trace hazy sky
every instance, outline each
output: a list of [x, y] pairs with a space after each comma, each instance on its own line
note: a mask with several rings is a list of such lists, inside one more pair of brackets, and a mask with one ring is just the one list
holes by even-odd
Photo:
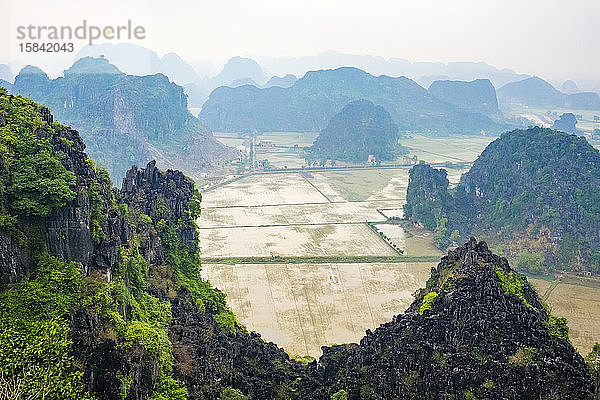
[[[129, 20], [146, 28], [146, 39], [132, 42], [161, 53], [176, 52], [185, 60], [206, 59], [220, 62], [234, 55], [281, 55], [290, 56], [313, 55], [325, 50], [403, 58], [413, 61], [484, 61], [496, 66], [551, 78], [584, 78], [600, 80], [600, 0], [397, 0], [393, 1], [259, 0], [248, 1], [234, 0], [115, 0], [93, 1], [71, 0], [1, 0], [4, 13], [0, 18], [0, 63], [16, 59], [33, 62], [37, 59], [19, 53], [16, 28], [20, 25], [79, 25], [83, 19], [100, 26], [125, 24]], [[45, 54], [41, 56], [46, 61], [60, 56]], [[84, 44], [77, 43], [77, 52]]]

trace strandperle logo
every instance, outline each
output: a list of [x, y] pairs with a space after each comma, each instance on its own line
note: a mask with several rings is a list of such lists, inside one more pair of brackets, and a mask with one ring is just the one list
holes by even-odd
[[144, 27], [139, 25], [134, 26], [131, 20], [128, 20], [126, 25], [108, 25], [102, 26], [92, 25], [88, 25], [87, 20], [83, 20], [82, 24], [74, 27], [66, 25], [62, 26], [55, 26], [51, 25], [45, 26], [34, 25], [22, 26], [17, 26], [17, 40], [71, 40], [76, 39], [87, 40], [90, 45], [95, 41], [99, 39], [105, 40], [138, 39], [138, 40], [145, 39], [146, 31]]

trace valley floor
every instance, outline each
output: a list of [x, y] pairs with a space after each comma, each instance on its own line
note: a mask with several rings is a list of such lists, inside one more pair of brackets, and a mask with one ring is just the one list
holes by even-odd
[[[320, 356], [320, 346], [359, 341], [366, 329], [373, 329], [405, 310], [412, 301], [412, 293], [423, 286], [442, 254], [433, 244], [431, 231], [411, 229], [409, 233], [400, 225], [386, 223], [387, 217], [402, 217], [409, 167], [364, 169], [284, 171], [249, 174], [203, 192], [202, 215], [198, 221], [203, 261], [203, 276], [227, 294], [229, 304], [241, 322], [267, 340], [275, 342], [290, 354]], [[600, 342], [600, 280], [597, 285], [563, 281], [554, 283], [539, 279], [531, 279], [540, 293], [547, 292], [546, 298], [556, 315], [568, 317], [572, 342], [585, 355], [596, 340]], [[403, 143], [411, 149], [411, 154], [432, 163], [473, 161], [493, 137], [461, 137], [449, 139], [430, 139], [414, 134]], [[263, 151], [258, 157], [270, 157], [274, 167], [284, 168], [282, 162], [295, 161], [290, 168], [301, 166], [302, 161], [293, 144], [308, 145], [299, 134], [271, 134], [264, 136], [279, 146], [276, 151]], [[464, 170], [448, 169], [450, 184], [456, 184]], [[227, 143], [240, 139], [228, 138]], [[403, 251], [401, 255], [393, 246]]]
[[[430, 234], [425, 232], [418, 236], [409, 235], [398, 225], [386, 224], [386, 215], [401, 216], [408, 177], [408, 168], [320, 172], [298, 172], [251, 175], [203, 193], [203, 211], [199, 224], [203, 260], [203, 275], [228, 295], [228, 302], [240, 320], [250, 329], [261, 333], [266, 340], [275, 342], [291, 354], [321, 356], [320, 346], [360, 340], [366, 329], [373, 329], [404, 310], [412, 301], [412, 293], [423, 285], [442, 254], [432, 245]], [[366, 222], [371, 222], [405, 253], [401, 255]], [[459, 171], [452, 176], [457, 180]]]

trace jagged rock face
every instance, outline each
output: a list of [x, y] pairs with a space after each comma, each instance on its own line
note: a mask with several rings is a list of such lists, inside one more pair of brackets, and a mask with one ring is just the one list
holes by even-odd
[[159, 373], [157, 365], [147, 350], [136, 342], [129, 348], [118, 347], [115, 341], [106, 335], [112, 329], [106, 322], [101, 320], [94, 310], [81, 308], [68, 316], [74, 353], [85, 366], [83, 378], [87, 389], [102, 400], [122, 400], [121, 389], [122, 383], [119, 375], [131, 379], [130, 389], [127, 399], [134, 400], [141, 400], [149, 398], [153, 389], [156, 385]]
[[[120, 246], [126, 243], [133, 235], [122, 214], [112, 206], [110, 199], [110, 184], [99, 179], [93, 165], [89, 163], [84, 144], [77, 131], [64, 127], [57, 136], [40, 129], [36, 131], [36, 135], [49, 138], [53, 153], [65, 155], [60, 161], [67, 170], [75, 174], [76, 184], [72, 189], [76, 194], [75, 198], [43, 219], [24, 217], [19, 219], [18, 226], [21, 231], [41, 236], [41, 243], [51, 255], [69, 261], [77, 261], [82, 264], [87, 274], [96, 269], [106, 274], [116, 263]], [[27, 273], [32, 271], [31, 249], [20, 244], [4, 232], [0, 232], [0, 260], [2, 280], [6, 282], [17, 282]], [[97, 183], [98, 197], [102, 203], [105, 216], [99, 221], [105, 237], [99, 244], [91, 240], [91, 207], [90, 188], [93, 183]], [[53, 120], [53, 115], [48, 112], [42, 116], [45, 121], [51, 124]]]
[[[593, 388], [584, 361], [567, 340], [550, 335], [544, 324], [547, 314], [534, 291], [526, 282], [522, 289], [522, 298], [505, 291], [497, 271], [507, 274], [512, 272], [506, 260], [491, 253], [485, 243], [472, 239], [469, 243], [450, 252], [432, 272], [432, 278], [408, 310], [364, 337], [358, 346], [341, 347], [333, 352], [325, 352], [329, 358], [346, 360], [336, 372], [334, 387], [347, 389], [350, 399], [440, 399], [463, 398], [468, 391], [477, 398], [504, 399], [591, 399]], [[426, 293], [438, 293], [429, 310], [423, 307]], [[326, 372], [328, 368], [328, 360], [320, 359]]]
[[[87, 269], [99, 269], [106, 273], [116, 264], [120, 246], [127, 243], [132, 236], [132, 230], [125, 221], [124, 216], [111, 204], [110, 197], [111, 188], [110, 183], [99, 180], [93, 167], [86, 161], [88, 157], [84, 151], [85, 146], [77, 131], [65, 127], [60, 135], [67, 141], [54, 137], [51, 143], [55, 152], [60, 152], [64, 154], [63, 165], [75, 174], [77, 178], [75, 189], [77, 196], [69, 205], [60, 209], [48, 219], [46, 240], [48, 249], [50, 253], [66, 260], [80, 261]], [[106, 217], [100, 220], [105, 237], [99, 244], [90, 240], [91, 230], [91, 209], [90, 186], [94, 180], [98, 183], [98, 194]]]
[[[550, 334], [546, 326], [549, 316], [532, 288], [524, 280], [518, 295], [505, 288], [507, 277], [518, 278], [505, 259], [491, 253], [485, 243], [472, 240], [447, 254], [435, 268], [426, 288], [417, 293], [416, 299], [407, 311], [372, 332], [368, 330], [361, 343], [323, 347], [323, 356], [317, 361], [305, 365], [295, 362], [273, 344], [265, 344], [257, 334], [240, 333], [233, 335], [222, 332], [211, 318], [197, 312], [185, 294], [181, 292], [172, 302], [174, 320], [169, 332], [174, 348], [176, 376], [190, 389], [190, 399], [217, 399], [222, 388], [229, 386], [240, 389], [251, 399], [287, 398], [292, 399], [327, 399], [340, 390], [347, 391], [349, 399], [450, 399], [473, 398], [504, 399], [593, 399], [593, 385], [583, 360], [567, 340]], [[428, 300], [434, 291], [437, 295], [432, 302]]]
[[224, 333], [212, 318], [197, 311], [185, 291], [180, 291], [177, 298], [172, 301], [173, 319], [169, 334], [173, 347], [175, 377], [183, 382], [188, 389], [190, 399], [219, 399], [221, 391], [226, 386], [238, 388], [253, 399], [298, 398], [294, 396], [276, 397], [280, 394], [290, 392], [291, 383], [302, 376], [300, 363], [290, 360], [287, 354], [273, 343], [265, 343], [257, 333], [239, 333], [235, 335]]
[[[182, 228], [179, 233], [182, 240], [191, 250], [196, 246], [197, 234], [195, 227], [186, 211], [189, 207], [189, 200], [193, 196], [195, 188], [194, 183], [181, 172], [174, 170], [161, 171], [156, 166], [155, 161], [151, 161], [144, 169], [138, 169], [135, 165], [130, 169], [123, 180], [122, 188], [118, 193], [119, 200], [138, 212], [148, 215], [154, 222], [162, 219], [174, 221], [183, 221]], [[164, 258], [158, 235], [152, 228], [145, 231], [148, 235], [147, 247], [144, 252], [149, 263], [157, 265], [164, 263]]]

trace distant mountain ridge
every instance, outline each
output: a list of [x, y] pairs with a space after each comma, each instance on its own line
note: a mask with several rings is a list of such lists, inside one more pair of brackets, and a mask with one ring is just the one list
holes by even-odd
[[292, 73], [299, 77], [304, 75], [307, 71], [326, 69], [335, 69], [348, 66], [359, 68], [373, 75], [406, 76], [418, 82], [423, 86], [427, 87], [435, 80], [445, 79], [454, 80], [464, 80], [469, 81], [480, 78], [489, 79], [497, 88], [507, 83], [524, 79], [530, 75], [517, 73], [509, 69], [500, 69], [483, 62], [412, 62], [408, 60], [396, 57], [386, 58], [379, 56], [348, 54], [330, 50], [315, 55], [298, 57], [256, 57], [257, 61], [271, 74], [280, 75]]
[[259, 64], [253, 59], [236, 56], [228, 60], [220, 73], [211, 79], [211, 87], [218, 87], [223, 85], [227, 85], [241, 79], [250, 79], [258, 85], [262, 85], [267, 82], [267, 78]]
[[79, 60], [59, 78], [50, 80], [45, 73], [37, 68], [29, 66], [23, 69], [16, 78], [12, 91], [32, 98], [53, 108], [57, 117], [80, 130], [88, 145], [88, 151], [110, 172], [113, 179], [121, 179], [131, 164], [143, 165], [152, 159], [156, 159], [163, 168], [176, 166], [192, 175], [197, 175], [219, 165], [230, 151], [214, 139], [211, 132], [187, 111], [187, 99], [181, 87], [171, 82], [162, 74], [139, 76], [126, 75], [105, 59], [86, 57]]
[[562, 107], [566, 108], [592, 110], [600, 110], [600, 96], [594, 92], [582, 92], [570, 94], [566, 94], [558, 90], [548, 82], [538, 77], [531, 77], [521, 81], [509, 83], [502, 87], [497, 92], [499, 101], [502, 106], [509, 107], [513, 105], [546, 108], [554, 107], [558, 108]]
[[354, 100], [365, 99], [388, 110], [401, 132], [418, 132], [434, 136], [453, 134], [481, 134], [481, 130], [489, 134], [498, 134], [506, 127], [493, 121], [489, 117], [464, 110], [435, 98], [415, 82], [405, 77], [374, 76], [356, 68], [346, 67], [333, 70], [310, 71], [288, 88], [274, 87], [262, 89], [250, 86], [244, 86], [236, 88], [221, 87], [214, 90], [204, 105], [199, 117], [206, 125], [217, 131], [241, 132], [266, 131], [320, 131], [333, 115], [341, 110], [343, 106]]
[[296, 76], [292, 74], [285, 74], [287, 75], [281, 77], [277, 76], [272, 76], [263, 87], [268, 88], [268, 87], [277, 86], [285, 88], [292, 86], [297, 80]]

